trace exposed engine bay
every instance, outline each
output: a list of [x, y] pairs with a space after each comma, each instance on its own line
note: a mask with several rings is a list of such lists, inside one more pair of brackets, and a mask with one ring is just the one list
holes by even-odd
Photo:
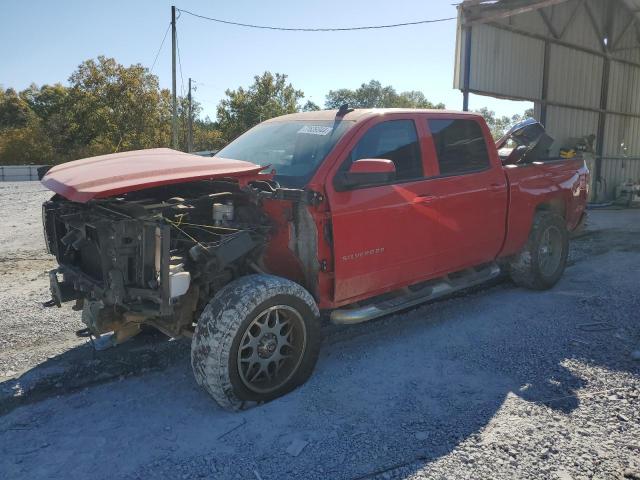
[[60, 267], [50, 273], [52, 296], [49, 306], [74, 300], [90, 335], [99, 336], [107, 332], [115, 332], [113, 343], [118, 343], [139, 332], [142, 324], [152, 325], [172, 337], [191, 334], [193, 321], [216, 291], [238, 276], [263, 271], [260, 258], [274, 224], [260, 206], [266, 198], [300, 200], [304, 191], [280, 189], [273, 181], [260, 181], [242, 189], [232, 180], [203, 180], [130, 192], [114, 198], [95, 199], [85, 203], [75, 203], [57, 195], [43, 205], [43, 217], [47, 247], [56, 257]]

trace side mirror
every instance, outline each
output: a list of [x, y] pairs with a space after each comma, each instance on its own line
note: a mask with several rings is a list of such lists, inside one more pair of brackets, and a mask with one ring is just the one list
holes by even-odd
[[395, 179], [396, 171], [395, 165], [391, 160], [381, 159], [361, 159], [352, 163], [350, 169], [346, 172], [340, 172], [336, 177], [334, 184], [336, 190], [341, 191], [356, 187], [389, 183]]

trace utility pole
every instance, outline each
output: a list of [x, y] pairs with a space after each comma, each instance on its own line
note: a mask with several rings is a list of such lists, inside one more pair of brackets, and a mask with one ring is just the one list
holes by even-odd
[[177, 86], [176, 71], [176, 54], [177, 38], [176, 25], [175, 6], [171, 6], [172, 48], [172, 149], [178, 149], [178, 133], [177, 110], [177, 98], [176, 90]]
[[190, 77], [188, 80], [188, 151], [189, 153], [193, 151], [193, 120], [192, 97], [192, 80]]

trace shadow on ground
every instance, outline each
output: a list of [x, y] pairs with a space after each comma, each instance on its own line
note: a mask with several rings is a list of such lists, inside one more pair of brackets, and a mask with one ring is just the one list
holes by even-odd
[[[549, 292], [529, 292], [505, 282], [480, 292], [432, 304], [365, 325], [329, 331], [316, 372], [308, 383], [284, 398], [241, 413], [225, 413], [194, 384], [188, 361], [188, 344], [177, 343], [168, 347], [168, 361], [160, 351], [147, 368], [170, 367], [163, 371], [111, 383], [16, 409], [0, 418], [0, 470], [12, 478], [28, 474], [32, 478], [58, 477], [73, 478], [153, 478], [160, 477], [255, 478], [310, 478], [362, 478], [417, 461], [431, 462], [452, 451], [461, 442], [486, 428], [507, 397], [516, 395], [528, 402], [545, 405], [559, 414], [569, 414], [580, 405], [577, 395], [588, 381], [576, 375], [567, 362], [575, 359], [609, 370], [638, 371], [625, 346], [611, 339], [614, 334], [638, 338], [636, 285], [640, 284], [640, 256], [636, 250], [597, 252], [582, 248], [561, 282]], [[109, 366], [101, 360], [95, 367], [96, 374]], [[139, 344], [130, 344], [134, 355]]]
[[105, 351], [95, 351], [89, 340], [84, 344], [69, 349], [61, 354], [51, 357], [20, 375], [0, 383], [0, 415], [5, 414], [21, 405], [38, 402], [49, 397], [71, 393], [87, 387], [121, 378], [164, 369], [176, 363], [178, 359], [188, 354], [190, 343], [184, 340], [172, 341], [158, 331], [149, 331], [139, 335], [122, 345]]

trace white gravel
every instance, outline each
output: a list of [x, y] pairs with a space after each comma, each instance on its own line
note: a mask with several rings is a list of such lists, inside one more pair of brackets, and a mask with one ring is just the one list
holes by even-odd
[[[367, 324], [345, 329], [328, 329], [317, 370], [309, 382], [286, 397], [239, 414], [223, 412], [193, 381], [186, 353], [163, 370], [86, 388], [76, 393], [46, 398], [15, 408], [0, 417], [0, 478], [114, 478], [327, 479], [386, 478], [609, 479], [640, 477], [640, 363], [630, 356], [640, 341], [640, 211], [596, 212], [591, 225], [608, 228], [576, 240], [565, 276], [553, 290], [545, 292], [524, 291], [507, 282]], [[45, 271], [51, 267], [41, 248], [39, 203], [46, 197], [36, 184], [0, 185], [0, 205], [4, 223], [14, 224], [14, 233], [0, 232], [0, 299], [6, 307], [0, 315], [0, 372], [8, 367], [26, 375], [39, 369], [40, 355], [55, 356], [78, 344], [72, 336], [79, 316], [67, 308], [42, 310], [36, 303], [46, 297]], [[20, 263], [11, 259], [20, 255], [37, 260]], [[21, 212], [8, 212], [14, 203], [21, 205]]]
[[46, 253], [42, 228], [41, 204], [53, 195], [38, 182], [0, 182], [0, 269], [0, 304], [2, 308], [0, 315], [0, 378], [14, 375], [29, 369], [45, 360], [50, 356], [61, 353], [82, 342], [75, 337], [74, 332], [82, 326], [77, 316], [68, 309], [44, 308], [40, 304], [49, 299], [47, 272], [56, 266], [53, 258]]

